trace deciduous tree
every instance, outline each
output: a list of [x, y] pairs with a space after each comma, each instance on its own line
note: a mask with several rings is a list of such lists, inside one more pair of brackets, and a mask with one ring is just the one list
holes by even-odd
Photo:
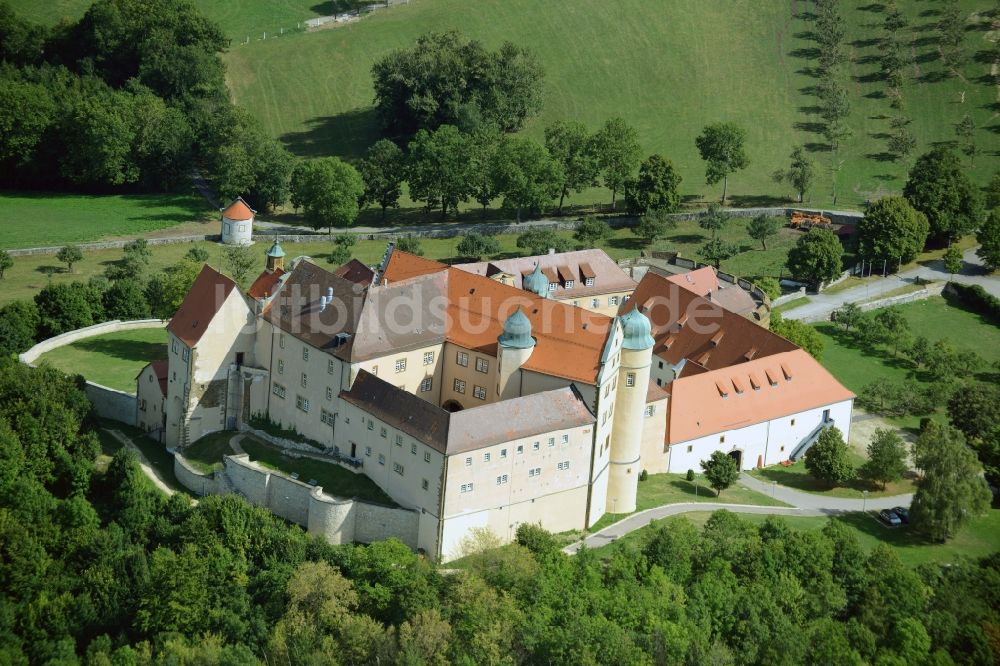
[[717, 495], [721, 495], [721, 491], [730, 487], [739, 477], [740, 470], [735, 459], [721, 451], [713, 451], [708, 460], [699, 462], [705, 477], [709, 482], [712, 488], [717, 490]]
[[457, 212], [458, 204], [467, 201], [472, 191], [468, 170], [470, 150], [467, 137], [453, 125], [443, 125], [432, 132], [420, 129], [409, 146], [408, 184], [411, 199], [425, 202], [428, 210], [440, 205], [443, 220], [447, 215], [449, 210]]
[[779, 313], [772, 312], [770, 323], [770, 330], [783, 337], [805, 350], [816, 359], [821, 359], [825, 344], [824, 339], [815, 328], [793, 319], [786, 319]]
[[943, 264], [945, 271], [949, 273], [953, 276], [956, 274], [961, 273], [964, 263], [962, 250], [956, 245], [951, 245], [945, 252], [943, 256]]
[[714, 123], [704, 127], [701, 134], [697, 137], [695, 142], [702, 159], [706, 164], [706, 182], [711, 185], [723, 180], [724, 186], [721, 201], [725, 204], [728, 188], [728, 176], [747, 167], [750, 163], [745, 151], [746, 130], [733, 123]]
[[544, 147], [531, 139], [523, 137], [512, 137], [501, 145], [499, 151], [503, 154], [499, 159], [500, 170], [498, 176], [499, 191], [504, 195], [504, 206], [516, 210], [516, 219], [520, 223], [522, 210], [533, 211], [540, 211], [558, 195], [563, 182], [563, 176], [559, 164], [549, 156]]
[[309, 161], [295, 171], [292, 186], [295, 199], [303, 205], [305, 221], [315, 229], [328, 228], [332, 235], [334, 227], [349, 227], [356, 220], [359, 210], [359, 201], [364, 191], [364, 184], [360, 175], [353, 167], [337, 158], [329, 157]]
[[364, 190], [362, 201], [366, 204], [377, 204], [381, 209], [383, 221], [385, 220], [388, 207], [398, 207], [398, 201], [402, 191], [402, 183], [405, 177], [406, 166], [403, 152], [395, 143], [383, 138], [371, 146], [359, 166], [359, 171], [364, 183]]
[[903, 440], [895, 430], [880, 428], [875, 430], [867, 449], [868, 460], [864, 463], [860, 469], [861, 476], [879, 484], [884, 491], [887, 483], [900, 480], [906, 471], [906, 452]]
[[57, 252], [56, 257], [59, 261], [67, 265], [67, 270], [72, 273], [73, 265], [83, 259], [83, 255], [81, 249], [75, 245], [66, 245]]
[[804, 202], [804, 197], [815, 177], [815, 168], [813, 162], [808, 159], [803, 146], [796, 146], [790, 155], [790, 163], [787, 170], [777, 170], [772, 175], [773, 180], [778, 183], [787, 183], [795, 189], [800, 203]]
[[699, 255], [714, 266], [717, 270], [721, 267], [721, 262], [729, 259], [739, 254], [740, 248], [737, 244], [725, 241], [719, 238], [712, 238], [700, 247], [698, 251]]
[[491, 256], [500, 252], [500, 245], [495, 237], [472, 232], [465, 235], [458, 244], [456, 249], [461, 257], [479, 260], [486, 256]]
[[929, 223], [931, 237], [941, 242], [952, 242], [979, 226], [982, 216], [981, 201], [977, 190], [968, 178], [957, 157], [947, 146], [935, 148], [921, 156], [910, 171], [903, 192], [914, 208], [926, 215]]
[[980, 246], [976, 251], [977, 255], [984, 263], [989, 270], [996, 271], [1000, 266], [1000, 206], [992, 210], [975, 235]]
[[13, 257], [5, 250], [0, 250], [0, 279], [3, 279], [6, 270], [12, 268], [14, 264]]
[[604, 221], [592, 216], [587, 216], [578, 224], [573, 238], [588, 248], [595, 247], [599, 242], [608, 238], [613, 234], [611, 227]]
[[621, 118], [617, 117], [608, 120], [596, 134], [593, 139], [594, 150], [605, 187], [612, 191], [612, 207], [615, 206], [617, 193], [624, 187], [625, 183], [637, 168], [640, 158], [640, 148], [637, 131]]
[[747, 224], [747, 232], [749, 237], [762, 243], [762, 249], [767, 250], [766, 242], [770, 238], [777, 235], [782, 225], [781, 221], [777, 218], [761, 214], [755, 217]]
[[869, 260], [886, 261], [899, 265], [912, 261], [924, 247], [930, 228], [926, 217], [920, 212], [914, 209], [904, 197], [894, 196], [879, 199], [867, 207], [864, 217], [857, 226], [858, 253]]
[[532, 228], [518, 236], [516, 243], [517, 247], [527, 250], [529, 255], [539, 255], [546, 254], [551, 249], [557, 252], [564, 252], [570, 250], [571, 246], [568, 240], [549, 229]]
[[642, 239], [646, 245], [650, 245], [656, 241], [666, 237], [670, 230], [677, 228], [677, 221], [670, 217], [666, 212], [654, 210], [641, 217], [637, 225], [631, 229], [634, 235]]
[[832, 280], [841, 273], [843, 248], [838, 238], [831, 232], [824, 229], [814, 228], [797, 240], [796, 244], [788, 253], [787, 266], [794, 277], [814, 285], [818, 285], [825, 281]]
[[584, 124], [574, 121], [564, 121], [560, 120], [545, 128], [545, 146], [549, 154], [561, 166], [563, 178], [559, 196], [558, 212], [562, 212], [565, 197], [571, 192], [580, 192], [589, 187], [596, 185], [600, 169], [595, 151], [594, 141]]
[[256, 254], [250, 245], [228, 245], [224, 251], [224, 258], [227, 271], [236, 283], [244, 287], [246, 282], [251, 275], [257, 258]]
[[835, 427], [828, 427], [822, 431], [814, 445], [807, 450], [805, 457], [805, 467], [814, 478], [824, 482], [830, 487], [842, 484], [855, 477], [855, 470], [850, 461], [848, 448], [839, 429]]
[[631, 213], [643, 215], [655, 210], [661, 210], [665, 212], [673, 212], [680, 206], [681, 198], [678, 190], [682, 177], [670, 160], [658, 154], [653, 154], [643, 161], [639, 168], [637, 179], [625, 181], [625, 201]]

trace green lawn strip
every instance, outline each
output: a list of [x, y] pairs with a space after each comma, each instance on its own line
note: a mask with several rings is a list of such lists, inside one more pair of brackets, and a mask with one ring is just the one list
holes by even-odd
[[[718, 496], [702, 475], [696, 475], [694, 483], [687, 481], [685, 475], [664, 473], [649, 476], [645, 481], [639, 481], [636, 512], [664, 505], [691, 502], [709, 502], [786, 507], [790, 505], [743, 486], [739, 481]], [[617, 514], [608, 512], [587, 531], [594, 533], [633, 514]]]
[[[84, 250], [84, 257], [70, 273], [51, 255], [33, 255], [14, 257], [14, 265], [0, 282], [0, 304], [17, 299], [30, 299], [48, 283], [69, 283], [75, 281], [86, 281], [93, 276], [102, 275], [110, 263], [120, 260], [123, 254], [121, 250]], [[647, 247], [628, 229], [617, 229], [610, 238], [596, 245], [616, 260], [639, 257], [641, 251], [664, 250], [680, 252], [683, 257], [697, 258], [697, 251], [708, 238], [694, 221], [682, 222], [663, 239]], [[759, 250], [748, 250], [722, 264], [722, 269], [742, 277], [779, 274], [789, 249], [794, 243], [794, 230], [783, 230], [765, 253]], [[147, 271], [149, 275], [181, 260], [192, 247], [201, 247], [209, 253], [208, 265], [220, 270], [224, 268], [224, 248], [219, 243], [200, 241], [194, 242], [151, 246], [152, 255]], [[290, 259], [299, 256], [310, 256], [320, 267], [333, 268], [325, 261], [333, 246], [327, 235], [319, 235], [314, 242], [281, 242]], [[421, 239], [421, 245], [426, 257], [452, 263], [463, 261], [456, 249], [462, 237]], [[368, 265], [378, 264], [385, 251], [387, 240], [360, 240], [351, 250], [354, 257]], [[491, 259], [523, 256], [526, 252], [516, 246], [517, 234], [497, 235], [502, 250]], [[735, 219], [721, 236], [731, 242], [746, 241], [745, 220]], [[264, 252], [270, 243], [259, 240], [254, 246], [254, 277], [264, 268]], [[557, 234], [574, 244], [571, 231], [562, 231]]]
[[288, 474], [298, 474], [298, 481], [307, 482], [314, 480], [328, 494], [340, 497], [354, 498], [397, 507], [395, 502], [372, 481], [362, 473], [354, 473], [334, 463], [329, 463], [306, 457], [296, 458], [285, 455], [272, 446], [251, 437], [244, 437], [241, 444], [252, 461]]
[[[864, 490], [868, 490], [868, 497], [873, 498], [913, 493], [915, 489], [914, 478], [907, 477], [898, 482], [887, 484], [885, 490], [860, 478], [855, 478], [843, 486], [828, 488], [826, 484], [813, 478], [806, 469], [804, 461], [801, 460], [787, 467], [778, 465], [752, 470], [750, 474], [761, 481], [776, 482], [780, 485], [797, 490], [832, 497], [862, 499]], [[857, 469], [865, 462], [864, 458], [852, 453], [852, 462]]]
[[222, 457], [233, 452], [229, 444], [231, 438], [237, 434], [233, 431], [221, 431], [204, 436], [195, 442], [185, 447], [181, 453], [194, 467], [203, 472], [207, 473], [223, 468]]
[[102, 428], [113, 430], [117, 430], [129, 438], [143, 454], [149, 463], [159, 474], [166, 484], [179, 491], [188, 492], [179, 482], [174, 471], [174, 459], [172, 454], [166, 450], [164, 445], [147, 437], [145, 433], [138, 428], [107, 419], [99, 418], [98, 420]]
[[776, 307], [772, 308], [772, 313], [780, 313], [800, 307], [811, 302], [811, 299], [803, 296], [784, 303]]
[[[203, 198], [192, 195], [167, 194], [119, 195], [90, 195], [49, 192], [24, 192], [0, 191], [0, 227], [5, 231], [0, 237], [0, 248], [16, 248], [58, 246], [73, 243], [83, 243], [124, 236], [139, 236], [185, 223], [214, 219], [217, 215]], [[203, 233], [218, 233], [214, 225]]]
[[935, 284], [932, 282], [925, 283], [912, 283], [890, 290], [881, 293], [862, 300], [857, 302], [860, 304], [874, 302], [923, 290], [929, 285]]
[[[822, 529], [830, 519], [842, 521], [855, 532], [866, 551], [871, 551], [877, 544], [884, 543], [894, 548], [904, 563], [913, 566], [932, 561], [947, 562], [967, 557], [982, 557], [1000, 550], [1000, 509], [989, 509], [986, 515], [973, 518], [953, 539], [943, 544], [928, 543], [916, 534], [912, 527], [908, 525], [892, 528], [884, 526], [873, 512], [867, 513], [856, 512], [833, 518], [821, 517], [780, 516], [792, 528], [805, 531]], [[626, 546], [641, 547], [651, 533], [662, 521], [656, 521], [651, 525], [621, 537], [609, 544], [592, 550], [601, 557], [609, 557], [616, 548]], [[712, 513], [707, 511], [689, 513], [667, 519], [688, 519], [699, 527], [703, 526]], [[770, 516], [759, 514], [740, 514], [741, 518], [756, 524], [766, 521]]]
[[46, 363], [68, 374], [80, 374], [90, 381], [112, 388], [134, 394], [136, 390], [135, 378], [146, 364], [154, 360], [166, 358], [167, 353], [165, 328], [150, 328], [115, 332], [80, 340], [43, 354], [39, 359], [38, 363]]

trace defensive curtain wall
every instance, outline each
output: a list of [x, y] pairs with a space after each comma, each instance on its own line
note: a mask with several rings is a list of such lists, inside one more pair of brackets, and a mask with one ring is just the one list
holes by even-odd
[[210, 473], [197, 471], [180, 453], [174, 453], [174, 470], [179, 482], [198, 496], [236, 493], [254, 505], [267, 508], [280, 517], [305, 527], [309, 533], [322, 536], [334, 544], [358, 542], [367, 543], [394, 537], [415, 550], [418, 546], [418, 535], [422, 514], [412, 510], [382, 505], [350, 498], [340, 498], [327, 494], [321, 486], [312, 486], [275, 470], [265, 468], [250, 460], [246, 454], [223, 456], [223, 469]]
[[[169, 320], [150, 319], [127, 321], [115, 320], [67, 332], [40, 342], [19, 356], [21, 362], [34, 367], [38, 358], [45, 353], [80, 340], [115, 332], [149, 328], [164, 328]], [[89, 381], [85, 381], [85, 393], [93, 405], [98, 416], [123, 423], [132, 426], [136, 426], [136, 397], [134, 393], [128, 393]]]
[[[404, 234], [422, 238], [443, 238], [454, 237], [472, 231], [492, 235], [522, 233], [530, 228], [557, 230], [574, 230], [580, 220], [544, 220], [530, 223], [484, 223], [472, 225], [448, 223], [431, 223], [418, 227], [372, 232], [356, 233], [361, 238], [372, 240], [393, 240]], [[820, 213], [830, 218], [834, 224], [855, 225], [863, 217], [862, 213], [850, 211], [831, 211], [792, 207], [725, 209], [733, 217], [745, 218], [760, 215], [787, 217], [794, 211]], [[329, 237], [326, 233], [285, 234], [277, 230], [270, 230], [264, 233], [254, 233], [254, 240], [270, 241], [277, 232], [283, 241], [294, 242], [310, 242]], [[146, 239], [150, 245], [172, 244], [199, 241], [221, 241], [220, 234], [190, 235]], [[10, 256], [41, 255], [55, 255], [62, 246], [10, 249]], [[122, 249], [128, 240], [77, 244], [83, 250]], [[617, 228], [634, 226], [638, 219], [630, 216], [608, 216], [602, 218], [611, 226]], [[667, 217], [681, 221], [698, 219], [705, 211], [694, 211], [672, 214]]]

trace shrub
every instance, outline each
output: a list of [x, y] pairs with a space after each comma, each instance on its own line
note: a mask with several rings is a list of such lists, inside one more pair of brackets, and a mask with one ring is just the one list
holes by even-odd
[[517, 543], [523, 546], [533, 553], [538, 555], [555, 552], [558, 548], [558, 544], [552, 534], [539, 525], [541, 524], [523, 523], [518, 526], [516, 532], [515, 539]]
[[648, 471], [644, 469], [640, 472], [639, 477], [639, 481], [642, 482], [646, 481], [648, 477]]
[[969, 285], [950, 282], [946, 294], [950, 294], [963, 305], [967, 308], [990, 319], [995, 323], [1000, 324], [1000, 300], [978, 285]]
[[686, 480], [692, 483], [695, 479], [695, 471], [692, 469], [688, 469], [686, 475]]

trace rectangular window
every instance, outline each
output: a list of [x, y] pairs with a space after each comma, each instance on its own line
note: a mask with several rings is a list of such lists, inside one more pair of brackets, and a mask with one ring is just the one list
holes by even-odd
[[486, 358], [477, 357], [476, 362], [476, 370], [483, 373], [487, 373], [489, 369], [489, 362]]
[[653, 416], [653, 415], [655, 411], [655, 406], [653, 405], [647, 405], [644, 412], [646, 417], [648, 417]]
[[415, 443], [411, 443], [411, 447], [410, 447], [412, 455], [416, 455], [417, 451], [417, 447]]
[[279, 359], [277, 364], [278, 372], [279, 374], [283, 374], [284, 366], [283, 360]]
[[429, 483], [427, 479], [422, 479], [422, 489], [426, 491], [427, 490], [429, 489]]
[[378, 365], [373, 365], [370, 373], [376, 376], [378, 375]]
[[278, 383], [274, 383], [272, 389], [272, 393], [280, 398], [285, 398], [286, 394], [286, 390], [284, 386]]
[[491, 454], [489, 452], [485, 452], [487, 453], [484, 453], [483, 458], [484, 462], [490, 462], [491, 458]]
[[334, 374], [335, 368], [335, 362], [331, 359], [329, 360], [328, 361], [328, 374]]
[[509, 478], [507, 474], [499, 475], [496, 479], [496, 485], [504, 485], [508, 483]]
[[279, 347], [282, 349], [286, 348], [285, 347], [285, 337], [283, 333], [282, 333], [280, 334], [279, 335]]
[[534, 478], [540, 475], [541, 469], [536, 467], [537, 468], [531, 468], [529, 471], [529, 478]]
[[304, 412], [309, 412], [309, 400], [303, 396], [297, 395], [296, 398], [296, 407]]
[[693, 451], [693, 447], [692, 445], [688, 445], [686, 450], [687, 450], [688, 454], [689, 453]]
[[385, 461], [385, 455], [380, 453], [378, 456], [378, 461], [379, 465], [383, 465], [384, 467]]
[[500, 450], [500, 458], [502, 459], [506, 459], [507, 457], [507, 449], [505, 448]]
[[326, 410], [321, 408], [321, 422], [330, 425], [334, 425], [334, 414], [329, 412]]
[[564, 461], [557, 464], [557, 468], [560, 470], [568, 470], [570, 465], [569, 461]]
[[374, 430], [374, 420], [369, 419], [367, 423], [367, 429], [370, 430]]
[[402, 476], [404, 473], [404, 468], [401, 464], [397, 463], [394, 462], [393, 466], [393, 470], [398, 474]]
[[302, 358], [305, 362], [309, 360], [309, 348], [304, 346], [302, 350]]
[[473, 492], [473, 483], [469, 482], [471, 483], [463, 484], [462, 484], [460, 489], [461, 493], [469, 493]]
[[635, 373], [626, 373], [626, 387], [635, 387]]
[[594, 278], [592, 277], [588, 277], [586, 278], [585, 279], [585, 286], [590, 287], [594, 286]]
[[420, 384], [420, 392], [428, 392], [432, 390], [433, 378], [431, 377], [425, 377]]
[[468, 353], [460, 351], [457, 354], [456, 361], [459, 366], [468, 367]]
[[306, 373], [302, 373], [300, 382], [302, 387], [307, 387], [308, 383], [307, 375]]
[[332, 387], [327, 386], [325, 390], [326, 396], [327, 401], [332, 401], [333, 394]]
[[794, 418], [792, 419], [791, 420], [791, 426], [795, 426], [795, 422], [796, 422]]
[[407, 362], [406, 358], [402, 358], [395, 361], [395, 372], [398, 373], [404, 372], [406, 369], [406, 362]]
[[608, 304], [612, 306], [615, 306], [619, 304], [619, 297], [617, 296], [612, 296], [608, 298]]
[[455, 378], [453, 388], [455, 392], [460, 394], [464, 394], [466, 389], [466, 382], [462, 380]]
[[574, 286], [574, 280], [566, 280], [565, 283], [564, 288], [567, 289], [572, 289]]
[[186, 347], [184, 347], [182, 351], [182, 359], [185, 363], [189, 360], [190, 356], [190, 349]]
[[474, 397], [481, 400], [486, 400], [486, 389], [480, 386], [474, 385]]
[[429, 452], [425, 452], [424, 455], [424, 459], [426, 463], [430, 463], [431, 459], [431, 456]]
[[555, 443], [555, 439], [554, 437], [550, 437], [549, 439], [548, 437], [548, 447], [553, 447]]
[[522, 445], [518, 445], [516, 451], [519, 454], [523, 454], [524, 450], [524, 446]]
[[536, 441], [535, 441], [532, 446], [533, 451], [538, 451], [540, 448], [540, 442]]
[[466, 457], [465, 460], [465, 466], [467, 466], [467, 467], [472, 465], [472, 457]]
[[597, 298], [593, 298], [592, 301], [592, 307], [595, 308], [599, 308], [600, 306], [600, 300]]
[[548, 291], [553, 292], [556, 290], [556, 283], [552, 282], [551, 281], [548, 285]]
[[563, 434], [561, 438], [561, 442], [566, 445], [569, 441], [569, 435], [567, 434]]
[[427, 351], [429, 352], [424, 352], [423, 357], [423, 365], [432, 365], [434, 361], [434, 351]]
[[725, 443], [725, 436], [723, 435], [724, 436], [720, 436], [719, 441], [720, 445], [721, 444]]
[[380, 436], [383, 438], [387, 438], [387, 428], [383, 426], [383, 427], [380, 428]]
[[172, 353], [176, 355], [179, 351], [179, 345], [177, 341], [178, 340], [172, 340], [171, 346], [172, 348]]
[[366, 446], [365, 451], [365, 456], [370, 457], [372, 453], [372, 447], [370, 446]]

